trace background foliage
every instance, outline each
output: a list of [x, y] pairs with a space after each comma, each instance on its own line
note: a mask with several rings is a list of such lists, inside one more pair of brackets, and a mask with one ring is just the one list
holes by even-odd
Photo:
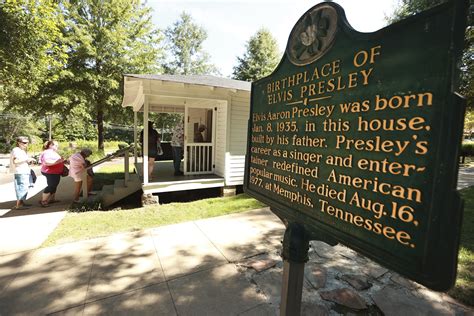
[[[53, 113], [54, 139], [71, 139], [79, 136], [84, 139], [94, 138], [98, 140], [97, 148], [104, 150], [104, 121], [131, 121], [131, 111], [120, 108], [123, 73], [143, 73], [158, 72], [163, 49], [160, 45], [163, 36], [151, 23], [150, 9], [137, 0], [103, 0], [35, 1], [19, 0], [0, 4], [1, 35], [0, 46], [0, 77], [4, 78], [0, 85], [0, 101], [5, 110], [15, 113], [31, 113], [34, 117], [43, 118]], [[10, 54], [11, 50], [19, 53]]]
[[[465, 34], [465, 46], [459, 67], [461, 80], [459, 86], [459, 92], [466, 98], [467, 106], [467, 112], [465, 124], [465, 130], [472, 130], [473, 128], [472, 118], [474, 109], [474, 85], [473, 81], [474, 77], [474, 29], [472, 11], [472, 0], [471, 2], [471, 9], [466, 12], [468, 18], [466, 31]], [[428, 9], [436, 5], [446, 2], [448, 0], [401, 0], [400, 5], [394, 12], [389, 21], [394, 22]]]
[[278, 64], [281, 58], [281, 56], [276, 39], [272, 36], [269, 30], [262, 28], [255, 35], [251, 37], [246, 46], [246, 51], [242, 57], [237, 57], [237, 64], [233, 69], [233, 78], [238, 80], [253, 81], [260, 79], [271, 74]]
[[207, 37], [207, 31], [202, 27], [196, 24], [190, 15], [185, 12], [182, 12], [179, 19], [170, 27], [165, 30], [167, 45], [169, 52], [166, 63], [162, 64], [166, 73], [171, 74], [189, 75], [193, 74], [197, 75], [204, 74], [214, 74], [219, 75], [218, 68], [209, 62], [210, 58], [209, 54], [203, 50], [203, 43]]

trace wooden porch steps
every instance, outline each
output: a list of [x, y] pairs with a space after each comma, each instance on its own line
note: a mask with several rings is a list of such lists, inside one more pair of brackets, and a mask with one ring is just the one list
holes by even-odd
[[97, 191], [95, 195], [89, 195], [86, 200], [83, 197], [79, 203], [74, 203], [71, 205], [72, 209], [79, 211], [83, 211], [96, 210], [108, 207], [118, 201], [142, 189], [142, 185], [140, 177], [136, 174], [130, 174], [128, 182], [123, 179], [115, 180], [114, 184], [104, 185], [100, 191]]
[[128, 182], [123, 179], [115, 180], [114, 185], [104, 185], [100, 193], [101, 202], [103, 207], [107, 207], [120, 200], [140, 190], [141, 188], [141, 181], [140, 177], [136, 174], [130, 174]]

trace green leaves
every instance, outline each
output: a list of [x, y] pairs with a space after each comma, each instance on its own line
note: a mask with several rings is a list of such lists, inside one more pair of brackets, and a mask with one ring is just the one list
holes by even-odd
[[97, 120], [100, 148], [103, 131], [103, 120], [120, 120], [124, 117], [120, 107], [122, 77], [124, 73], [152, 73], [160, 70], [159, 65], [163, 56], [161, 44], [163, 37], [151, 22], [150, 10], [138, 0], [68, 0], [64, 1], [42, 0], [8, 0], [0, 3], [0, 79], [0, 102], [10, 110], [15, 110], [25, 113], [32, 113], [38, 116], [53, 113], [62, 118], [56, 130], [60, 133], [52, 136], [58, 138], [90, 135], [90, 129], [77, 126], [61, 129], [61, 123], [76, 122], [86, 126], [91, 119]]
[[0, 75], [2, 86], [0, 93], [0, 99], [10, 108], [20, 108], [25, 105], [24, 100], [37, 93], [42, 84], [57, 80], [55, 73], [65, 64], [67, 57], [61, 29], [65, 24], [59, 8], [53, 1], [46, 1], [11, 0], [0, 3]]
[[278, 45], [276, 41], [267, 29], [261, 28], [255, 35], [251, 37], [246, 46], [247, 51], [245, 52], [243, 57], [237, 57], [238, 64], [234, 67], [233, 76], [234, 79], [250, 81], [254, 81], [271, 74], [280, 61], [281, 55], [279, 52]]
[[171, 53], [167, 56], [169, 60], [163, 64], [166, 73], [171, 74], [180, 74], [184, 75], [193, 74], [220, 74], [215, 66], [209, 63], [210, 58], [208, 54], [203, 51], [203, 43], [207, 37], [207, 32], [200, 26], [194, 23], [191, 16], [183, 11], [179, 20], [170, 27], [165, 30], [165, 34], [167, 42], [167, 47]]
[[[474, 28], [472, 18], [472, 12], [468, 17], [468, 26], [465, 35], [465, 47], [460, 65], [460, 70], [461, 80], [459, 90], [462, 95], [466, 97], [468, 112], [474, 111], [474, 85], [473, 81], [474, 73]], [[448, 0], [402, 0], [400, 5], [388, 20], [393, 23], [409, 16], [423, 11], [447, 1]], [[466, 129], [472, 129], [472, 127], [465, 126]], [[467, 11], [466, 14], [470, 14]]]

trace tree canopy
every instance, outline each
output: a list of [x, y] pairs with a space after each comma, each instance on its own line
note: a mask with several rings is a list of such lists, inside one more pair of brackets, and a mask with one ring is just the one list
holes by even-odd
[[[461, 77], [461, 82], [459, 88], [460, 92], [466, 97], [468, 109], [471, 111], [474, 110], [474, 81], [473, 83], [474, 75], [474, 27], [472, 21], [472, 16], [468, 15], [469, 22], [468, 20], [465, 37], [465, 47], [460, 65]], [[395, 10], [393, 14], [389, 19], [390, 22], [395, 22], [407, 17], [428, 9], [436, 5], [446, 2], [448, 0], [401, 0], [400, 6]]]
[[238, 80], [253, 81], [257, 80], [271, 74], [278, 64], [281, 57], [276, 39], [272, 35], [269, 30], [262, 28], [246, 43], [246, 51], [242, 57], [237, 57], [238, 64], [233, 68], [233, 78]]
[[150, 9], [142, 4], [137, 0], [108, 0], [99, 2], [92, 0], [70, 1], [66, 7], [68, 24], [67, 32], [69, 39], [69, 60], [67, 69], [71, 73], [64, 76], [65, 87], [59, 90], [59, 102], [66, 106], [84, 105], [84, 109], [90, 113], [94, 113], [98, 131], [98, 148], [103, 149], [103, 124], [105, 119], [118, 114], [121, 100], [121, 85], [123, 73], [146, 73], [155, 72], [161, 52], [159, 45], [161, 39], [158, 32], [151, 23]]
[[207, 38], [207, 33], [205, 29], [193, 22], [192, 17], [185, 12], [182, 12], [179, 19], [170, 27], [165, 30], [167, 45], [171, 54], [168, 55], [168, 61], [163, 64], [165, 73], [172, 74], [180, 74], [184, 75], [197, 74], [219, 74], [218, 68], [209, 62], [210, 58], [209, 54], [203, 50], [203, 43]]
[[58, 79], [58, 73], [65, 64], [67, 57], [62, 31], [65, 24], [60, 8], [55, 1], [38, 1], [19, 0], [0, 2], [0, 101], [8, 109], [20, 108], [25, 105], [23, 101], [30, 96], [37, 94], [40, 87]]
[[[14, 106], [26, 113], [46, 114], [54, 113], [59, 117], [58, 124], [69, 125], [73, 122], [79, 121], [86, 125], [96, 122], [99, 149], [103, 149], [104, 120], [118, 120], [126, 110], [120, 108], [122, 77], [124, 73], [147, 73], [158, 72], [162, 53], [160, 46], [162, 37], [152, 24], [150, 10], [138, 0], [102, 0], [36, 1], [20, 0], [7, 2], [1, 7], [0, 14], [1, 26], [0, 55], [2, 62], [0, 69], [3, 80], [2, 94], [5, 106]], [[83, 130], [78, 126], [67, 130], [71, 132], [76, 131], [85, 135], [89, 128], [85, 125]], [[12, 87], [23, 88], [16, 93], [11, 93]], [[8, 55], [17, 49], [17, 54]]]

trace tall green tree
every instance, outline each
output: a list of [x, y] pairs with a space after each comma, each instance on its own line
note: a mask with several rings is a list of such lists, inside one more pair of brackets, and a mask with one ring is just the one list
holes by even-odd
[[64, 137], [72, 137], [78, 133], [89, 134], [89, 127], [82, 132], [80, 127], [70, 128], [72, 122], [80, 122], [86, 124], [96, 123], [99, 149], [103, 149], [105, 120], [113, 121], [123, 117], [126, 110], [120, 107], [122, 75], [126, 73], [141, 73], [156, 72], [162, 56], [161, 35], [152, 25], [150, 10], [139, 0], [5, 0], [0, 3], [0, 105], [9, 110], [16, 108], [22, 113], [32, 113], [38, 118], [48, 114], [55, 114], [55, 125], [53, 129], [62, 133]]
[[165, 34], [168, 48], [171, 53], [168, 57], [168, 61], [163, 64], [165, 73], [172, 74], [180, 74], [184, 75], [197, 74], [211, 74], [220, 75], [217, 67], [210, 62], [210, 57], [208, 53], [203, 50], [203, 43], [207, 38], [207, 33], [205, 29], [194, 22], [191, 16], [185, 12], [182, 12], [179, 19], [170, 27], [165, 30]]
[[6, 0], [0, 2], [0, 102], [8, 111], [25, 108], [29, 110], [34, 110], [34, 105], [30, 104], [31, 97], [37, 94], [41, 86], [58, 80], [58, 73], [64, 66], [67, 60], [67, 47], [64, 42], [63, 29], [65, 24], [61, 10], [56, 1], [42, 0]]
[[83, 118], [89, 114], [93, 116], [97, 125], [98, 147], [101, 151], [104, 147], [104, 121], [117, 116], [122, 111], [121, 106], [122, 77], [124, 73], [148, 73], [157, 71], [156, 65], [158, 65], [162, 50], [159, 46], [161, 39], [159, 32], [152, 26], [150, 9], [138, 0], [71, 0], [63, 6], [67, 22], [67, 26], [64, 31], [68, 39], [69, 51], [69, 58], [68, 63], [60, 81], [44, 88], [42, 96], [51, 101], [54, 106], [68, 109], [69, 114], [73, 108], [81, 108]]
[[246, 51], [242, 57], [237, 57], [238, 64], [233, 68], [233, 78], [238, 80], [253, 81], [257, 80], [271, 74], [278, 64], [281, 57], [276, 39], [271, 35], [270, 31], [262, 27], [255, 35], [250, 38], [246, 45]]

